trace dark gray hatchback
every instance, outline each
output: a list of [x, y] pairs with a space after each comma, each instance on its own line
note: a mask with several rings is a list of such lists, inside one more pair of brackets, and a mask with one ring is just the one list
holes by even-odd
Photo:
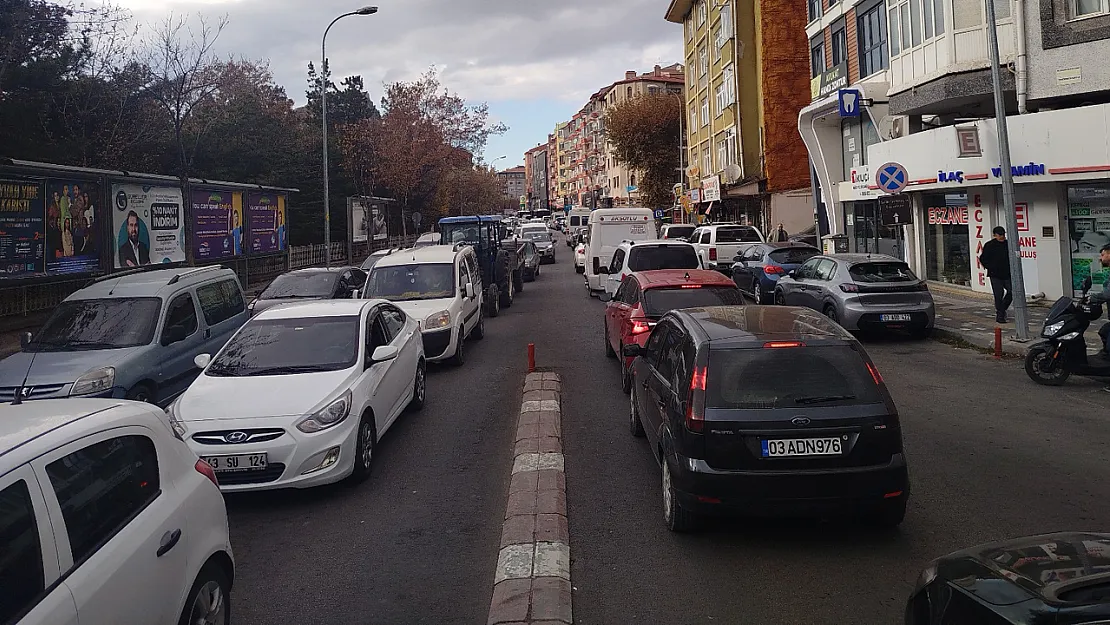
[[854, 337], [822, 315], [806, 308], [773, 306], [725, 306], [670, 311], [659, 321], [644, 347], [626, 345], [626, 355], [637, 356], [632, 365], [633, 387], [630, 403], [630, 429], [635, 436], [646, 436], [661, 467], [665, 522], [674, 531], [692, 530], [702, 514], [741, 513], [748, 515], [858, 515], [881, 526], [897, 526], [903, 519], [909, 494], [909, 482], [897, 410], [876, 367]]

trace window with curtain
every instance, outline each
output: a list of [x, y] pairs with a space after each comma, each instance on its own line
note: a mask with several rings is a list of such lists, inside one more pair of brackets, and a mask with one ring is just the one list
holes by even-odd
[[885, 69], [889, 66], [887, 54], [887, 46], [884, 5], [880, 3], [862, 14], [857, 19], [857, 30], [859, 66], [861, 77], [869, 76]]
[[832, 33], [831, 39], [832, 47], [831, 53], [832, 57], [832, 66], [834, 67], [839, 65], [847, 60], [847, 44], [845, 28], [842, 27]]
[[811, 48], [811, 76], [815, 77], [821, 74], [825, 69], [824, 46], [823, 41]]

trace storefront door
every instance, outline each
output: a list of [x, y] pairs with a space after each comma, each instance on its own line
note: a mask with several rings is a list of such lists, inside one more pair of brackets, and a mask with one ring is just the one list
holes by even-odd
[[924, 227], [925, 245], [926, 275], [927, 279], [965, 286], [971, 286], [971, 254], [968, 223], [968, 206], [966, 193], [951, 193], [947, 194], [927, 194], [922, 198], [926, 218]]
[[905, 260], [905, 245], [902, 239], [901, 228], [887, 226], [883, 225], [877, 202], [873, 201], [852, 202], [851, 207], [853, 217], [852, 224], [848, 229], [851, 234], [851, 251], [857, 253], [884, 254]]

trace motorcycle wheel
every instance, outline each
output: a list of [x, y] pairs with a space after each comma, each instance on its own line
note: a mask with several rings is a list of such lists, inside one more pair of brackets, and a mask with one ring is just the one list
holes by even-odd
[[1034, 346], [1029, 350], [1025, 359], [1025, 369], [1028, 376], [1036, 383], [1049, 386], [1059, 386], [1065, 383], [1070, 376], [1070, 372], [1061, 367], [1053, 366], [1049, 360], [1051, 356], [1049, 345], [1042, 344]]

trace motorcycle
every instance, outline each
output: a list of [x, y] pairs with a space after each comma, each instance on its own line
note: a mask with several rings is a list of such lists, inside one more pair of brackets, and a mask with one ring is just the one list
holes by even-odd
[[1057, 300], [1047, 315], [1041, 334], [1046, 340], [1030, 348], [1025, 359], [1025, 369], [1029, 377], [1038, 384], [1054, 386], [1063, 385], [1072, 374], [1087, 377], [1110, 377], [1110, 361], [1104, 352], [1089, 359], [1084, 334], [1092, 322], [1102, 316], [1102, 305], [1087, 303], [1087, 293], [1092, 286], [1089, 276], [1083, 283], [1083, 297], [1077, 302], [1066, 296]]

